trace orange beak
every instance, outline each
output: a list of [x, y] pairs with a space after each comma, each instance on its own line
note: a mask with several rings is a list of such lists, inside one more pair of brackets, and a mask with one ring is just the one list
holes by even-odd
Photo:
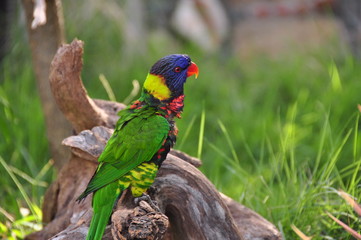
[[193, 75], [195, 75], [195, 78], [197, 78], [199, 73], [199, 70], [197, 65], [193, 62], [192, 61], [189, 67], [188, 66], [187, 77], [189, 77]]

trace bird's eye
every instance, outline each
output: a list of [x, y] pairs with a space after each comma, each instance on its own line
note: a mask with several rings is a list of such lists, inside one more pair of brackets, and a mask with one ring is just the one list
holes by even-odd
[[181, 72], [182, 68], [181, 70], [181, 67], [175, 67], [174, 70], [174, 72], [178, 72], [177, 73]]

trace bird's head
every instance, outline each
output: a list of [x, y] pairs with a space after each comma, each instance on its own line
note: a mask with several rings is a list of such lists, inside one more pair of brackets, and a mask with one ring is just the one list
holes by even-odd
[[174, 54], [163, 57], [159, 60], [152, 66], [144, 84], [144, 89], [150, 94], [154, 97], [162, 101], [165, 100], [182, 95], [183, 93], [183, 87], [185, 82], [187, 78], [193, 75], [198, 76], [198, 68], [196, 64], [192, 62], [189, 56], [182, 54]]

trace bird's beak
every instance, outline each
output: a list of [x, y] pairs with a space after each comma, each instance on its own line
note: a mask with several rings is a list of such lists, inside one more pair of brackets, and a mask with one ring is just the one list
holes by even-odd
[[199, 77], [198, 76], [199, 70], [197, 65], [193, 62], [192, 61], [189, 67], [188, 66], [187, 77], [193, 76], [191, 75], [195, 75], [195, 78]]

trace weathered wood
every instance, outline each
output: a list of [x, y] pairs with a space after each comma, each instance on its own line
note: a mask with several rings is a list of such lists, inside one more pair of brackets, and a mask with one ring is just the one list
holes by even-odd
[[[139, 206], [135, 206], [134, 202], [126, 209], [121, 206], [125, 206], [124, 202], [123, 200], [121, 205], [118, 205], [119, 209], [114, 212], [111, 218], [112, 219], [111, 232], [114, 239], [126, 240], [127, 239], [144, 239], [153, 240], [162, 239], [169, 226], [169, 221], [168, 217], [157, 209], [151, 206], [148, 202], [144, 201], [139, 201]], [[133, 199], [129, 196], [127, 196], [123, 199]]]
[[244, 240], [277, 240], [282, 239], [280, 233], [275, 226], [266, 220], [258, 214], [250, 209], [242, 205], [225, 195], [221, 193], [222, 200], [227, 206], [230, 211], [235, 222], [238, 227], [239, 231], [243, 233]]
[[198, 169], [186, 162], [176, 157], [170, 156], [162, 166], [153, 185], [154, 190], [149, 193], [159, 204], [160, 208], [170, 219], [170, 229], [168, 239], [244, 239], [233, 219], [232, 216], [215, 187]]
[[179, 158], [180, 158], [196, 167], [200, 167], [202, 164], [201, 160], [200, 160], [185, 153], [175, 149], [171, 149], [170, 154], [171, 154]]
[[[80, 75], [83, 64], [82, 58], [81, 57], [83, 53], [83, 42], [79, 40], [74, 40], [71, 44], [60, 47], [51, 64], [50, 78], [50, 86], [59, 107], [65, 116], [72, 124], [74, 129], [78, 133], [84, 130], [93, 128], [95, 126], [99, 126], [101, 125], [110, 127], [114, 126], [114, 115], [107, 114], [106, 110], [103, 109], [101, 104], [106, 103], [103, 101], [98, 101], [98, 104], [88, 96], [81, 79], [81, 75]], [[114, 108], [114, 112], [119, 111], [123, 105], [119, 105]], [[111, 110], [111, 108], [106, 108], [107, 110]]]
[[[126, 190], [115, 208], [111, 219], [111, 223], [107, 228], [103, 239], [130, 239], [134, 236], [138, 239], [240, 239], [248, 240], [255, 239], [281, 239], [279, 232], [273, 225], [254, 212], [246, 208], [218, 192], [210, 181], [194, 166], [200, 166], [200, 161], [181, 152], [173, 150], [164, 162], [152, 187], [149, 191], [149, 195], [158, 202], [160, 212], [142, 202], [137, 206], [129, 193]], [[64, 140], [63, 144], [71, 148], [72, 156], [70, 160], [60, 172], [57, 179], [48, 190], [44, 198], [43, 213], [44, 220], [47, 224], [42, 231], [29, 235], [26, 239], [85, 239], [92, 214], [91, 201], [91, 195], [78, 204], [75, 200], [86, 187], [96, 168], [98, 158], [113, 130], [106, 127], [99, 126], [81, 132], [76, 136], [72, 136]], [[79, 130], [94, 125], [100, 125], [113, 126], [117, 118], [116, 113], [122, 106], [118, 104], [90, 99], [82, 85], [78, 82], [74, 85], [70, 81], [80, 81], [80, 74], [81, 66], [77, 65], [81, 60], [82, 44], [76, 40], [70, 45], [64, 45], [58, 52], [57, 60], [52, 63], [52, 81], [62, 81], [62, 83], [52, 83], [60, 92], [55, 95], [62, 109], [75, 128]], [[81, 111], [77, 111], [78, 106], [85, 107]], [[75, 94], [86, 95], [77, 97], [70, 95]], [[73, 87], [81, 88], [80, 90], [68, 89]], [[70, 94], [61, 91], [72, 91]], [[63, 57], [70, 61], [62, 61]], [[71, 54], [74, 48], [78, 50]], [[86, 101], [81, 104], [77, 101]], [[97, 117], [92, 117], [93, 112]], [[85, 118], [83, 114], [91, 119]]]

